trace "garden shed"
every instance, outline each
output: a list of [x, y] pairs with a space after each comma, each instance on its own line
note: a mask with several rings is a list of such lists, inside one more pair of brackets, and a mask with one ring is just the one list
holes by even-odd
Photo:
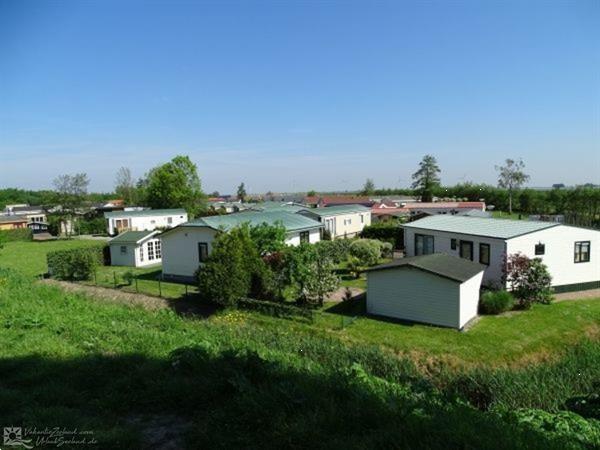
[[158, 237], [160, 231], [156, 230], [154, 231], [127, 231], [110, 240], [109, 243], [111, 259], [111, 265], [116, 266], [124, 266], [141, 267], [156, 264], [162, 262], [162, 254], [161, 241]]
[[367, 270], [367, 312], [371, 314], [405, 320], [461, 329], [477, 315], [480, 287], [485, 266], [474, 262], [445, 254], [429, 254], [431, 255], [402, 258]]

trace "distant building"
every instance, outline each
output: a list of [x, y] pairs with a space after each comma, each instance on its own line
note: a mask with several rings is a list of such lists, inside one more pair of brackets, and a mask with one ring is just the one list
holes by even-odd
[[348, 205], [341, 205], [317, 208], [300, 209], [297, 213], [321, 222], [324, 226], [324, 230], [328, 231], [333, 239], [340, 238], [347, 238], [356, 236], [362, 231], [364, 227], [371, 224], [371, 210], [364, 206], [356, 204], [350, 204]]
[[117, 211], [104, 213], [107, 223], [107, 231], [110, 236], [115, 235], [125, 231], [150, 231], [162, 228], [171, 228], [188, 221], [188, 217], [187, 212], [183, 209], [163, 209], [159, 210], [145, 209], [143, 210], [131, 210]]
[[0, 216], [0, 231], [10, 230], [17, 229], [26, 228], [28, 222], [27, 218], [16, 216]]
[[356, 205], [356, 204], [368, 207], [373, 206], [376, 202], [365, 196], [344, 196], [340, 195], [322, 196], [307, 196], [303, 198], [302, 203], [308, 206], [320, 208], [322, 207], [348, 205]]

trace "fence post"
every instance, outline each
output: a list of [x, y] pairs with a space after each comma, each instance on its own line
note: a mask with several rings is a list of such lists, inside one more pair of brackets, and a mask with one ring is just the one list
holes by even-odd
[[189, 285], [185, 284], [185, 294], [187, 298], [188, 295], [188, 286]]
[[94, 278], [95, 284], [97, 287], [97, 271], [94, 271]]
[[136, 293], [138, 293], [139, 292], [138, 287], [138, 276], [135, 276], [135, 283]]
[[159, 293], [159, 297], [162, 297], [161, 280], [159, 279], [158, 279]]
[[116, 272], [113, 271], [113, 276], [114, 286], [116, 289], [117, 285], [116, 276]]

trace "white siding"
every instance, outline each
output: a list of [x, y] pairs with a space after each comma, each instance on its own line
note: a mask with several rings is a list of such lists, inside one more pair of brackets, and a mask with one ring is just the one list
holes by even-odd
[[117, 233], [116, 224], [116, 220], [128, 220], [129, 226], [127, 229], [133, 231], [142, 231], [146, 230], [151, 231], [160, 228], [171, 228], [188, 221], [188, 217], [187, 213], [177, 213], [179, 214], [148, 216], [139, 216], [133, 215], [129, 216], [125, 215], [119, 217], [107, 219], [108, 225], [108, 232], [111, 236]]
[[461, 328], [472, 319], [477, 316], [480, 294], [480, 290], [483, 276], [483, 272], [482, 272], [464, 282], [460, 286], [460, 295], [459, 328]]
[[[483, 284], [500, 284], [502, 279], [502, 272], [505, 250], [505, 240], [486, 237], [481, 237], [465, 234], [453, 233], [405, 227], [404, 230], [404, 236], [405, 252], [406, 256], [415, 256], [414, 241], [415, 243], [415, 234], [431, 235], [434, 236], [434, 253], [443, 253], [458, 257], [460, 254], [460, 240], [473, 242], [473, 262], [479, 262], [479, 243], [490, 244], [490, 264], [486, 269], [483, 276]], [[457, 243], [456, 249], [452, 251], [451, 244], [451, 239], [456, 239]]]
[[[371, 224], [371, 213], [368, 209], [360, 212], [336, 215], [328, 216], [321, 216], [321, 221], [325, 226], [326, 229], [335, 230], [335, 233], [332, 232], [332, 237], [335, 238], [353, 237], [357, 235], [362, 231], [364, 227]], [[334, 229], [328, 222], [330, 221], [335, 221]], [[322, 212], [327, 208], [323, 208], [318, 211]]]
[[[143, 267], [158, 264], [162, 262], [162, 258], [157, 258], [156, 245], [160, 244], [162, 249], [162, 244], [161, 240], [157, 238], [153, 238], [141, 242], [136, 248], [136, 267]], [[154, 247], [154, 259], [149, 259], [149, 254], [148, 247], [149, 243], [152, 243]], [[143, 259], [140, 257], [143, 251]]]
[[[136, 263], [136, 245], [132, 244], [122, 243], [124, 244], [114, 243], [116, 244], [110, 244], [111, 266], [128, 266], [135, 267]], [[126, 253], [121, 253], [121, 249], [122, 247], [126, 249]]]
[[[286, 239], [285, 242], [287, 245], [296, 246], [300, 245], [300, 232], [294, 232], [286, 235]], [[320, 229], [313, 229], [309, 231], [309, 243], [315, 243], [320, 241]]]
[[161, 236], [162, 244], [163, 266], [163, 274], [185, 277], [193, 277], [200, 265], [198, 247], [198, 243], [204, 242], [208, 244], [208, 253], [212, 252], [212, 245], [217, 231], [207, 227], [181, 227]]
[[456, 328], [460, 328], [459, 306], [460, 298], [460, 283], [416, 269], [408, 267], [368, 272], [367, 281], [367, 312], [371, 314], [386, 316], [395, 318]]
[[[511, 239], [507, 243], [507, 252], [511, 254], [519, 252], [531, 258], [538, 257], [546, 264], [553, 278], [552, 285], [557, 286], [596, 281], [600, 281], [600, 231], [561, 225]], [[574, 249], [576, 241], [590, 241], [590, 262], [574, 263]], [[539, 243], [545, 244], [545, 255], [535, 255], [535, 245]]]

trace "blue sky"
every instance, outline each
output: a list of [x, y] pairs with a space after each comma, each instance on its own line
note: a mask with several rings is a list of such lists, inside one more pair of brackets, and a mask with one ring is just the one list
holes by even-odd
[[243, 180], [252, 192], [359, 188], [369, 176], [379, 187], [407, 186], [420, 158], [428, 152], [438, 157], [444, 184], [466, 181], [496, 183], [495, 165], [507, 157], [524, 158], [533, 186], [565, 183], [600, 182], [600, 1], [430, 1], [426, 2], [286, 1], [18, 1], [0, 0], [0, 187], [47, 188], [59, 173], [88, 172], [93, 190], [112, 190], [117, 168], [129, 166], [136, 177], [177, 154], [188, 154], [197, 164], [206, 191], [231, 192]]

